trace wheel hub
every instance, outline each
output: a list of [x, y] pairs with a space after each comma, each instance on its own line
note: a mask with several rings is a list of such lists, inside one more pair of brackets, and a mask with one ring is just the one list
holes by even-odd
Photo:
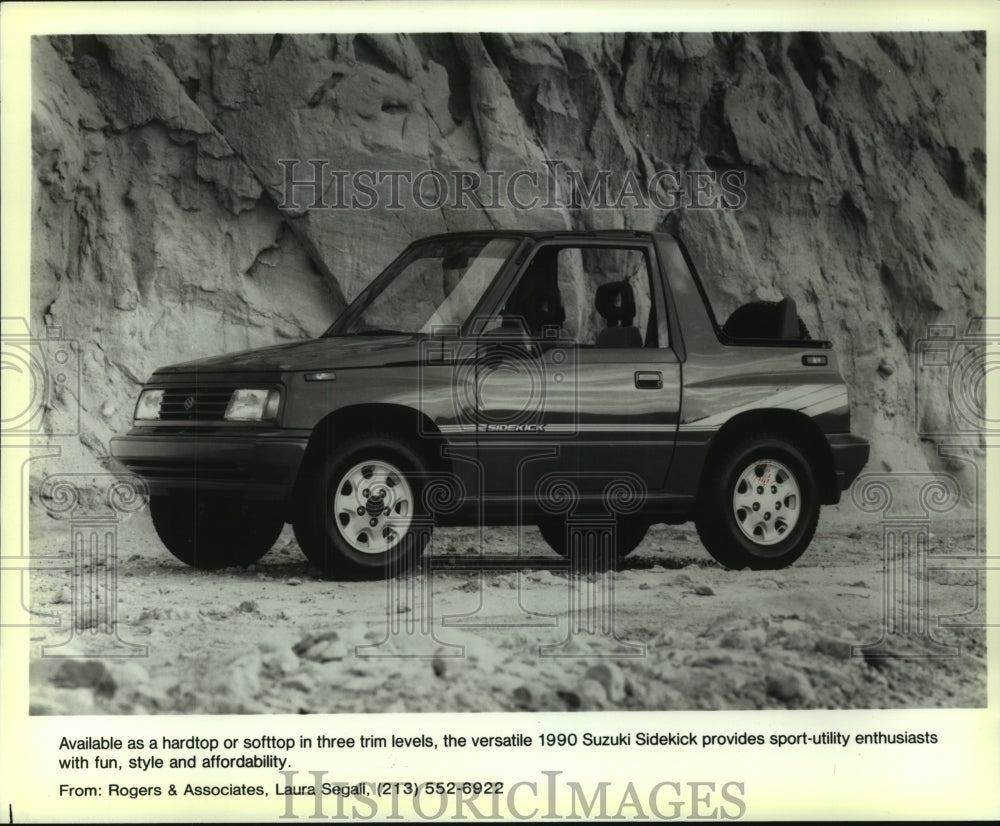
[[799, 519], [801, 503], [800, 489], [797, 481], [787, 466], [775, 460], [761, 459], [747, 466], [738, 476], [734, 487], [732, 506], [737, 525], [744, 535], [757, 545], [770, 546], [782, 541], [796, 525]]
[[411, 523], [414, 503], [412, 487], [397, 467], [384, 459], [360, 462], [341, 475], [333, 500], [333, 511], [336, 527], [341, 536], [354, 550], [369, 554], [384, 553], [396, 545], [406, 533]]
[[372, 517], [377, 517], [386, 509], [383, 496], [370, 496], [367, 501], [365, 508], [366, 512]]

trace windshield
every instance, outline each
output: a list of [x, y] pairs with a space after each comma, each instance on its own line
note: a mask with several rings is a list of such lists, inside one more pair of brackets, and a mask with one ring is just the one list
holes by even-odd
[[351, 304], [324, 335], [432, 334], [440, 327], [454, 328], [463, 324], [518, 243], [513, 238], [455, 238], [420, 244], [401, 257]]

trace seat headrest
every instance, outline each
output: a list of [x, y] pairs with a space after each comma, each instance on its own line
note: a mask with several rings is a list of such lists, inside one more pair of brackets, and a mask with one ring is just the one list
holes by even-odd
[[596, 290], [595, 299], [596, 308], [600, 314], [607, 322], [609, 327], [631, 325], [636, 312], [636, 305], [633, 291], [629, 282], [624, 280], [600, 285]]
[[505, 309], [506, 313], [523, 316], [533, 333], [548, 325], [560, 325], [565, 321], [566, 315], [562, 302], [558, 283], [556, 249], [543, 249], [535, 257], [508, 300]]
[[544, 297], [542, 301], [541, 306], [536, 309], [536, 315], [535, 322], [538, 327], [553, 325], [562, 325], [565, 321], [566, 315], [564, 307], [559, 302], [559, 296], [557, 294]]

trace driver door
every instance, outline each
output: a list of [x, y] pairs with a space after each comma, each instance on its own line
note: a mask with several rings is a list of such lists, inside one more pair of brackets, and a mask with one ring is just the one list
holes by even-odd
[[476, 379], [477, 450], [489, 499], [536, 501], [555, 480], [565, 479], [584, 496], [604, 496], [611, 481], [628, 479], [647, 492], [662, 490], [674, 448], [680, 402], [680, 363], [669, 344], [662, 286], [654, 276], [655, 251], [646, 243], [619, 244], [553, 241], [540, 246], [522, 269], [491, 325], [480, 338]]

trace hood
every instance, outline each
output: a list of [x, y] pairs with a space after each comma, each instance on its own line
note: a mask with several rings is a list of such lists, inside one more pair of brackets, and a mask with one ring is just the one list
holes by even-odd
[[262, 371], [279, 372], [384, 366], [416, 361], [419, 355], [419, 342], [427, 337], [418, 335], [329, 337], [265, 347], [180, 363], [157, 369], [155, 374]]

